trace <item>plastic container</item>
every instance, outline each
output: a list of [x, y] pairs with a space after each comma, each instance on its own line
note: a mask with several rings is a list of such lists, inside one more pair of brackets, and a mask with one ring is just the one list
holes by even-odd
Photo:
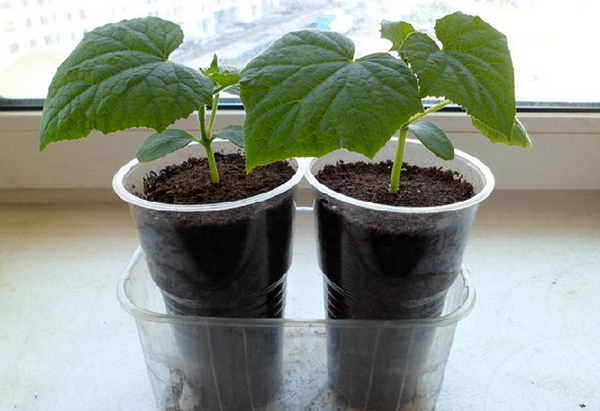
[[[206, 152], [200, 144], [192, 144], [167, 156], [148, 163], [139, 163], [134, 159], [118, 171], [113, 180], [114, 191], [124, 201], [128, 203], [138, 231], [140, 243], [145, 252], [151, 274], [161, 289], [170, 309], [177, 313], [233, 317], [279, 317], [284, 305], [285, 274], [291, 263], [292, 230], [295, 209], [294, 190], [305, 172], [304, 162], [293, 159], [289, 162], [296, 170], [295, 175], [286, 183], [269, 192], [238, 201], [199, 205], [175, 205], [146, 201], [133, 194], [137, 190], [142, 190], [144, 177], [172, 164], [179, 164], [191, 156], [204, 157]], [[228, 142], [213, 143], [214, 150], [227, 153], [238, 151], [238, 147]]]
[[[251, 398], [262, 382], [252, 377], [264, 372], [271, 372], [270, 368], [261, 369], [259, 365], [252, 365], [254, 357], [262, 355], [254, 351], [263, 339], [266, 347], [273, 347], [268, 343], [274, 335], [279, 335], [281, 343], [280, 366], [282, 381], [268, 404], [253, 404], [245, 410], [264, 411], [305, 410], [352, 410], [339, 401], [330, 385], [328, 373], [328, 333], [351, 333], [376, 337], [374, 342], [366, 337], [362, 348], [368, 356], [378, 352], [378, 342], [384, 342], [389, 333], [401, 330], [406, 336], [426, 330], [433, 335], [433, 341], [429, 346], [426, 361], [417, 361], [418, 368], [411, 371], [418, 376], [417, 396], [405, 401], [402, 386], [393, 387], [399, 409], [405, 411], [433, 411], [441, 387], [445, 368], [457, 323], [471, 311], [476, 297], [467, 273], [464, 269], [447, 293], [442, 314], [437, 318], [389, 321], [369, 320], [356, 321], [315, 319], [301, 320], [292, 318], [272, 319], [231, 319], [176, 315], [168, 313], [160, 291], [149, 274], [143, 251], [138, 249], [119, 282], [118, 295], [123, 308], [135, 318], [158, 411], [226, 411], [237, 409], [235, 404], [214, 408], [198, 408], [196, 400], [203, 387], [190, 386], [186, 372], [186, 355], [179, 349], [177, 333], [181, 327], [191, 327], [204, 332], [211, 340], [211, 344], [205, 346], [207, 353], [195, 360], [205, 360], [211, 368], [211, 348], [222, 344], [221, 336], [229, 334], [247, 349], [236, 351], [236, 356], [227, 364], [218, 359], [212, 363], [219, 363], [227, 369], [214, 368], [215, 384], [220, 386], [219, 373], [240, 375]], [[309, 296], [297, 289], [288, 289], [288, 302], [301, 301], [301, 305], [307, 312], [315, 312], [311, 302], [319, 306], [323, 301], [313, 297], [322, 290], [315, 290]], [[413, 367], [410, 351], [392, 353], [405, 358], [406, 367]], [[295, 270], [293, 264], [287, 276], [293, 278], [306, 276], [304, 270]], [[298, 307], [288, 304], [286, 312], [301, 312]], [[373, 386], [365, 385], [359, 389], [366, 396]], [[256, 344], [253, 348], [248, 347], [251, 340]], [[407, 370], [396, 370], [401, 374]], [[225, 391], [230, 387], [222, 386]]]
[[[202, 145], [192, 144], [165, 157], [149, 163], [139, 163], [135, 159], [123, 167], [113, 178], [113, 189], [130, 207], [150, 274], [160, 289], [168, 314], [237, 318], [281, 318], [285, 305], [286, 274], [291, 264], [292, 237], [295, 208], [294, 190], [304, 173], [304, 162], [293, 159], [289, 163], [297, 171], [286, 183], [266, 193], [238, 201], [201, 205], [174, 205], [145, 201], [132, 193], [143, 188], [143, 178], [151, 173], [157, 173], [166, 166], [181, 163], [191, 157], [201, 157], [206, 155]], [[281, 382], [281, 331], [274, 327], [257, 334], [253, 332], [241, 333], [228, 327], [209, 330], [192, 324], [178, 323], [173, 330], [188, 385], [193, 388], [195, 398], [188, 398], [196, 409], [247, 410], [255, 404], [267, 404]], [[221, 152], [235, 152], [240, 149], [229, 142], [213, 142], [213, 150]], [[253, 350], [253, 356], [246, 356], [245, 349]], [[246, 378], [250, 379], [250, 389], [246, 388]]]
[[[311, 161], [306, 177], [313, 188], [315, 197], [314, 208], [317, 232], [318, 263], [324, 275], [328, 298], [328, 318], [400, 319], [438, 316], [444, 301], [444, 294], [460, 271], [468, 238], [479, 204], [491, 194], [494, 186], [494, 177], [488, 168], [477, 159], [456, 149], [454, 160], [444, 161], [434, 156], [417, 140], [406, 141], [405, 162], [425, 167], [441, 167], [455, 171], [473, 185], [475, 195], [467, 201], [436, 207], [396, 207], [358, 200], [336, 192], [321, 184], [314, 176], [324, 167], [342, 160], [347, 163], [355, 161], [374, 162], [394, 159], [397, 141], [393, 140], [384, 146], [373, 160], [346, 150], [339, 150]], [[370, 299], [375, 299], [375, 305], [364, 304]]]
[[[361, 155], [343, 149], [311, 161], [306, 177], [314, 189], [319, 265], [324, 275], [328, 318], [386, 320], [438, 318], [443, 309], [447, 292], [461, 271], [463, 255], [478, 206], [493, 191], [494, 179], [488, 168], [476, 159], [458, 150], [454, 160], [446, 162], [435, 157], [416, 140], [406, 140], [405, 162], [424, 167], [441, 167], [455, 171], [473, 185], [475, 196], [466, 201], [437, 207], [397, 207], [357, 200], [333, 191], [319, 182], [315, 176], [322, 168], [342, 160], [346, 163], [358, 161], [373, 162], [394, 159], [398, 141], [391, 140], [372, 161]], [[330, 367], [331, 384], [348, 406], [354, 409], [382, 410], [409, 409], [413, 399], [419, 397], [419, 371], [429, 360], [429, 346], [435, 343], [437, 335], [427, 328], [415, 331], [391, 330], [371, 332], [336, 330], [329, 333]], [[397, 386], [403, 386], [404, 399], [399, 403], [395, 393]], [[378, 353], [369, 353], [365, 346], [378, 346]], [[373, 386], [368, 393], [361, 389], [365, 386]], [[410, 357], [399, 353], [409, 352]]]
[[[325, 276], [328, 299], [328, 313], [330, 318], [375, 318], [386, 319], [423, 318], [439, 315], [445, 292], [461, 269], [464, 251], [479, 204], [491, 194], [494, 186], [494, 177], [488, 168], [477, 159], [456, 149], [454, 160], [444, 161], [434, 156], [417, 140], [406, 141], [405, 162], [426, 167], [441, 167], [458, 172], [473, 185], [475, 196], [466, 201], [437, 207], [396, 207], [358, 200], [336, 192], [321, 184], [314, 176], [324, 167], [342, 160], [347, 163], [355, 161], [374, 162], [394, 159], [397, 141], [393, 140], [384, 146], [373, 160], [346, 150], [339, 150], [311, 161], [306, 177], [313, 188], [319, 265]], [[375, 295], [378, 304], [368, 308], [363, 302]]]

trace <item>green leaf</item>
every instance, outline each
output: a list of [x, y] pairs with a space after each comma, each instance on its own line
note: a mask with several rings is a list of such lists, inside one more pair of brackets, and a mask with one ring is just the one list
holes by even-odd
[[516, 111], [513, 65], [505, 36], [479, 18], [458, 13], [454, 13], [437, 21], [436, 28], [437, 37], [444, 46], [441, 50], [432, 38], [422, 33], [414, 33], [408, 36], [401, 47], [402, 55], [406, 57], [418, 77], [421, 97], [432, 96], [443, 96], [462, 106], [472, 118], [473, 122], [481, 132], [493, 141], [521, 145], [526, 144], [521, 137], [513, 136]]
[[392, 46], [390, 50], [400, 52], [402, 45], [408, 36], [415, 31], [414, 27], [410, 24], [402, 21], [398, 22], [384, 21], [381, 24], [381, 37], [389, 40], [392, 42]]
[[243, 126], [227, 126], [220, 130], [215, 133], [215, 137], [229, 141], [241, 148], [245, 147], [244, 141]]
[[445, 132], [434, 123], [429, 121], [421, 121], [410, 125], [409, 124], [409, 129], [425, 147], [438, 157], [444, 160], [450, 160], [454, 158], [454, 148], [452, 143], [446, 135]]
[[239, 85], [235, 85], [233, 86], [227, 87], [224, 91], [227, 93], [232, 94], [230, 95], [240, 96], [240, 89]]
[[509, 145], [517, 146], [526, 148], [530, 148], [532, 144], [531, 140], [526, 130], [520, 121], [516, 118], [513, 128], [513, 132], [508, 140], [505, 135], [491, 128], [484, 123], [480, 122], [476, 118], [472, 118], [472, 124], [484, 135], [491, 141], [494, 143], [503, 143]]
[[526, 148], [530, 148], [532, 146], [532, 142], [529, 135], [527, 131], [521, 122], [516, 118], [511, 139], [507, 144], [514, 145]]
[[93, 130], [108, 133], [138, 126], [148, 127], [160, 132], [178, 119], [186, 117], [202, 105], [211, 104], [213, 82], [197, 71], [167, 60], [170, 53], [183, 42], [183, 33], [176, 24], [153, 17], [148, 17], [102, 26], [86, 34], [81, 42], [58, 69], [50, 85], [43, 112], [40, 136], [41, 150], [52, 142], [86, 137]]
[[136, 156], [139, 162], [148, 162], [164, 156], [188, 145], [193, 141], [196, 141], [196, 138], [187, 132], [179, 129], [168, 129], [162, 132], [152, 134], [139, 146]]
[[423, 110], [415, 78], [404, 62], [386, 53], [373, 54], [353, 61], [354, 45], [351, 40], [339, 33], [304, 30], [286, 34], [248, 64], [240, 74], [241, 97], [247, 112], [244, 128], [248, 169], [293, 156], [320, 156], [341, 147], [372, 157], [411, 116]]
[[239, 82], [239, 70], [235, 68], [226, 66], [222, 67], [219, 66], [218, 59], [217, 55], [215, 54], [211, 63], [210, 67], [206, 69], [201, 69], [201, 72], [215, 82], [220, 88], [224, 88], [235, 85]]

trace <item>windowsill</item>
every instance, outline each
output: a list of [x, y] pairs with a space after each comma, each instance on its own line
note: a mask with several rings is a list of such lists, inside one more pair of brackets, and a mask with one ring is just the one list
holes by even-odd
[[[600, 310], [598, 269], [600, 261], [600, 191], [497, 191], [480, 209], [465, 259], [477, 292], [477, 302], [473, 313], [459, 324], [438, 407], [442, 411], [504, 411], [534, 404], [536, 409], [554, 411], [600, 408], [597, 384], [600, 379], [600, 358], [596, 343], [600, 338], [600, 325], [595, 316]], [[0, 345], [0, 399], [6, 409], [57, 411], [76, 409], [95, 410], [153, 410], [153, 399], [133, 319], [120, 309], [115, 292], [117, 281], [138, 243], [127, 208], [119, 203], [0, 204], [0, 329], [5, 330]], [[295, 255], [302, 262], [302, 282], [290, 282], [290, 288], [319, 287], [320, 280], [314, 256], [312, 217], [306, 213], [298, 213]], [[302, 295], [309, 296], [321, 297], [320, 291]]]
[[[498, 189], [541, 190], [600, 190], [600, 163], [597, 158], [600, 148], [600, 113], [523, 113], [518, 116], [526, 127], [533, 141], [533, 147], [529, 150], [490, 143], [474, 129], [465, 113], [443, 112], [432, 115], [431, 119], [444, 129], [458, 148], [480, 159], [493, 170]], [[132, 158], [138, 146], [149, 134], [148, 130], [135, 129], [108, 135], [93, 133], [89, 138], [53, 144], [43, 152], [39, 153], [39, 129], [41, 114], [37, 112], [0, 112], [0, 152], [4, 154], [0, 166], [0, 190], [110, 190], [111, 179], [118, 169]], [[227, 125], [242, 124], [244, 120], [244, 111], [221, 111], [217, 117], [215, 128], [219, 129]], [[197, 116], [193, 115], [187, 119], [177, 122], [176, 127], [197, 134]]]

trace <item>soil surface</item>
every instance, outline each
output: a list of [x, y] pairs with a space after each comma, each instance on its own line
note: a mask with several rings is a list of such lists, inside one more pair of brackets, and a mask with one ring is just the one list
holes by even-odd
[[209, 204], [213, 203], [235, 201], [250, 197], [267, 192], [287, 182], [294, 175], [295, 171], [287, 162], [278, 162], [265, 166], [255, 168], [250, 173], [246, 173], [245, 166], [245, 157], [239, 153], [225, 154], [215, 153], [221, 183], [214, 185], [211, 181], [207, 158], [190, 158], [181, 164], [169, 166], [157, 173], [152, 173], [144, 179], [143, 193], [135, 194], [146, 200], [170, 204]]
[[400, 188], [398, 194], [389, 194], [388, 189], [393, 162], [388, 161], [372, 164], [363, 162], [349, 163], [339, 162], [335, 165], [328, 165], [316, 175], [318, 181], [335, 191], [359, 200], [394, 206], [417, 207], [424, 207], [444, 205], [467, 200], [474, 196], [473, 186], [467, 182], [456, 172], [434, 167], [425, 168], [403, 164], [401, 173]]

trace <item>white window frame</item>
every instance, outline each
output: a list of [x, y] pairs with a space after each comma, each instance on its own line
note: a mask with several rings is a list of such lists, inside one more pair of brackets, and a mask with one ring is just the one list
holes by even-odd
[[[95, 133], [86, 139], [52, 144], [41, 154], [38, 150], [39, 142], [38, 138], [41, 111], [5, 112], [0, 113], [0, 201], [33, 201], [44, 191], [43, 201], [53, 200], [57, 197], [69, 200], [85, 199], [90, 193], [96, 193], [96, 197], [109, 199], [112, 176], [120, 167], [134, 156], [138, 146], [148, 134], [150, 130], [136, 129], [104, 136], [100, 133]], [[527, 128], [533, 140], [533, 148], [529, 150], [490, 143], [471, 126], [469, 118], [463, 113], [451, 112], [439, 112], [430, 117], [447, 132], [457, 147], [479, 158], [491, 168], [496, 177], [498, 189], [525, 190], [600, 190], [600, 113], [556, 113], [546, 112], [522, 113], [518, 116]], [[218, 128], [233, 124], [242, 124], [245, 113], [240, 110], [220, 110], [216, 124]], [[197, 131], [197, 116], [193, 115], [176, 125], [193, 133]]]

